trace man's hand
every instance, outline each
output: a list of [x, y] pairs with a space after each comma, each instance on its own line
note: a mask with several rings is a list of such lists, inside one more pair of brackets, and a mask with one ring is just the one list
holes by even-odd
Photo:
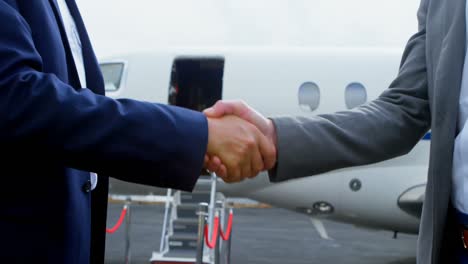
[[[254, 125], [272, 142], [276, 145], [276, 133], [274, 125], [271, 120], [266, 118], [255, 110], [249, 106], [244, 102], [239, 100], [231, 101], [226, 100], [224, 101], [219, 101], [214, 105], [210, 108], [205, 109], [204, 112], [205, 116], [213, 118], [220, 117], [227, 115], [234, 115], [245, 120]], [[269, 164], [272, 166], [275, 164]]]
[[210, 170], [214, 171], [227, 182], [238, 182], [248, 177], [253, 177], [266, 167], [264, 162], [273, 163], [276, 157], [276, 150], [273, 145], [257, 127], [235, 116], [228, 116], [212, 118], [208, 117], [208, 125], [209, 131], [207, 155], [211, 157], [216, 157], [218, 164], [216, 168], [212, 165], [209, 165], [210, 161], [205, 158], [205, 167]]
[[[227, 115], [234, 115], [243, 119], [254, 125], [267, 137], [269, 141], [274, 147], [275, 151], [275, 157], [262, 156], [264, 166], [262, 170], [268, 170], [274, 167], [276, 162], [276, 131], [273, 122], [262, 115], [250, 107], [242, 101], [218, 101], [213, 107], [209, 108], [204, 111], [205, 115], [210, 118], [218, 118]], [[208, 154], [205, 158], [205, 168], [211, 171], [216, 172], [219, 176], [224, 177], [227, 175], [227, 169], [225, 165], [219, 157]]]

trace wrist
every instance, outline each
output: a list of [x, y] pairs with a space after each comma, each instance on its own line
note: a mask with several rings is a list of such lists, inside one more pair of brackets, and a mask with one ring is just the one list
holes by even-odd
[[207, 118], [208, 128], [208, 136], [207, 149], [207, 153], [209, 154], [213, 152], [213, 147], [214, 145], [213, 140], [215, 140], [215, 134], [216, 128], [215, 130], [216, 122], [211, 118]]
[[268, 129], [267, 136], [269, 140], [273, 143], [275, 148], [277, 148], [277, 137], [276, 128], [273, 121], [270, 119], [268, 119]]

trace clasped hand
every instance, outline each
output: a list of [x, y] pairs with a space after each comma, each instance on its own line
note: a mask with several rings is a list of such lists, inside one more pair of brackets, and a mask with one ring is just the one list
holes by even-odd
[[274, 167], [276, 162], [276, 135], [274, 126], [272, 121], [266, 118], [243, 102], [241, 101], [219, 101], [212, 107], [205, 110], [204, 113], [208, 119], [208, 127], [209, 131], [207, 152], [205, 159], [204, 167], [208, 170], [214, 172], [226, 182], [230, 183], [239, 182], [245, 179], [254, 177], [264, 170], [268, 170]]

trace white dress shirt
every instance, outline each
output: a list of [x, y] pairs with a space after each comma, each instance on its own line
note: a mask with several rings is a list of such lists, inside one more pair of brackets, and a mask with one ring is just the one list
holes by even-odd
[[[81, 86], [85, 90], [87, 86], [86, 81], [86, 75], [83, 58], [81, 42], [77, 28], [74, 20], [65, 1], [66, 0], [57, 0], [67, 37], [71, 50], [74, 60], [78, 74]], [[97, 182], [97, 176], [95, 173], [91, 173], [90, 177], [91, 183], [91, 189], [95, 189]]]

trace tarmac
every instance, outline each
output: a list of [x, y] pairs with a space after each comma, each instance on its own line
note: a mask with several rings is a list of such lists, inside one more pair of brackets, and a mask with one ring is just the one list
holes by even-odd
[[[417, 263], [415, 257], [417, 236], [411, 235], [399, 234], [397, 239], [393, 239], [393, 233], [388, 231], [365, 230], [352, 225], [323, 220], [331, 240], [320, 239], [308, 216], [282, 209], [268, 208], [236, 208], [234, 218], [231, 263], [236, 264], [312, 264], [325, 263], [356, 264], [412, 264]], [[160, 204], [131, 204], [131, 264], [149, 263], [152, 252], [159, 250], [164, 212], [164, 206]], [[124, 263], [125, 241], [125, 231], [123, 226], [115, 233], [107, 235], [106, 254], [106, 263], [113, 264]], [[124, 204], [118, 203], [110, 203], [108, 213], [108, 227], [112, 226], [117, 220]]]

